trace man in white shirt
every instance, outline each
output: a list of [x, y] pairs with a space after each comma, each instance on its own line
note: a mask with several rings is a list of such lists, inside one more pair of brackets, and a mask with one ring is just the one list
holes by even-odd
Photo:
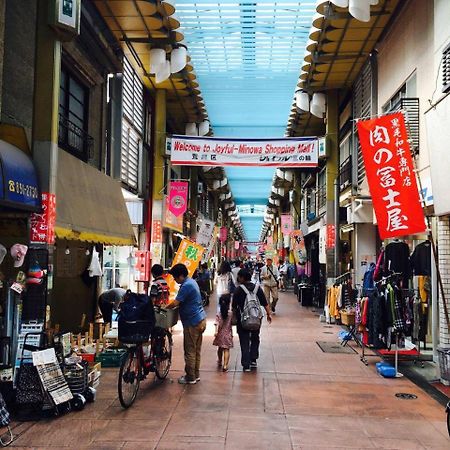
[[279, 272], [277, 268], [273, 265], [273, 261], [271, 258], [267, 258], [265, 266], [261, 270], [261, 275], [260, 277], [262, 281], [264, 293], [273, 313], [275, 312], [276, 305], [278, 301], [278, 294]]

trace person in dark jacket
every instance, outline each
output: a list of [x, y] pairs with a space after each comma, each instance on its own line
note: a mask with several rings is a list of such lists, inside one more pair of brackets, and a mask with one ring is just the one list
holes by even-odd
[[[234, 293], [232, 307], [236, 314], [237, 322], [237, 329], [241, 350], [241, 362], [244, 372], [249, 372], [252, 368], [257, 369], [257, 360], [259, 356], [260, 330], [256, 331], [251, 331], [243, 329], [241, 323], [241, 314], [244, 307], [247, 295], [240, 285]], [[255, 284], [251, 282], [251, 273], [246, 269], [241, 269], [237, 275], [239, 284], [245, 286], [249, 292], [253, 292], [255, 288]], [[257, 293], [257, 296], [262, 307], [265, 308], [267, 315], [267, 320], [270, 324], [272, 320], [270, 309], [264, 293], [259, 286]]]

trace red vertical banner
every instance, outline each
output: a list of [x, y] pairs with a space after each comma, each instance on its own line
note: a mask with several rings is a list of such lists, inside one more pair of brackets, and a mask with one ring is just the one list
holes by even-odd
[[186, 181], [170, 181], [169, 202], [169, 210], [174, 216], [178, 217], [185, 213], [187, 209], [188, 199], [188, 195], [189, 183]]
[[162, 242], [162, 221], [160, 220], [153, 220], [152, 225], [152, 242], [154, 243], [158, 243]]
[[30, 216], [30, 243], [48, 244], [53, 245], [55, 241], [56, 205], [56, 198], [55, 194], [43, 192], [42, 195], [42, 212], [38, 213], [32, 213]]
[[358, 122], [357, 125], [368, 181], [381, 239], [414, 234], [424, 232], [426, 228], [424, 214], [419, 195], [409, 143], [403, 113], [394, 113], [373, 119]]
[[334, 224], [327, 224], [326, 231], [326, 248], [329, 249], [334, 248], [336, 245], [336, 229]]
[[135, 281], [141, 282], [150, 281], [150, 253], [147, 251], [136, 251], [135, 254], [136, 259], [135, 272]]

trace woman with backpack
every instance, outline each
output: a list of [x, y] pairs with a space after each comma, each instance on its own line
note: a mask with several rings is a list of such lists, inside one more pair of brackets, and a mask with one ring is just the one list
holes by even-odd
[[220, 310], [216, 317], [214, 338], [213, 345], [218, 347], [217, 353], [218, 359], [217, 363], [219, 368], [222, 367], [223, 372], [228, 372], [228, 365], [230, 357], [230, 350], [233, 346], [232, 319], [232, 312], [230, 308], [231, 302], [231, 294], [223, 294], [219, 300], [219, 304]]
[[[241, 350], [241, 362], [244, 372], [249, 372], [253, 369], [257, 369], [257, 360], [259, 356], [260, 330], [262, 315], [261, 307], [264, 307], [267, 315], [267, 321], [271, 324], [272, 318], [269, 306], [263, 291], [258, 284], [251, 283], [251, 273], [245, 269], [241, 269], [238, 274], [238, 280], [240, 285], [236, 290], [233, 296], [232, 308], [236, 314], [237, 324], [236, 324]], [[248, 305], [252, 303], [256, 303], [256, 308], [250, 309]], [[256, 309], [256, 316], [254, 313]]]

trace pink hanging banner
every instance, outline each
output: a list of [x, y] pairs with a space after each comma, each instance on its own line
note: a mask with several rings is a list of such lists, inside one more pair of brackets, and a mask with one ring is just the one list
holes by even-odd
[[228, 233], [228, 229], [225, 227], [221, 227], [220, 230], [220, 240], [221, 242], [225, 242], [227, 239]]
[[234, 246], [235, 244], [235, 250], [239, 250], [240, 246], [240, 242], [239, 241], [235, 241]]
[[186, 212], [187, 208], [188, 200], [188, 196], [189, 182], [185, 181], [170, 181], [169, 202], [169, 210], [174, 216], [178, 217]]
[[289, 234], [293, 231], [292, 222], [292, 216], [289, 214], [282, 214], [281, 217], [281, 224], [282, 234], [285, 235], [291, 235]]

